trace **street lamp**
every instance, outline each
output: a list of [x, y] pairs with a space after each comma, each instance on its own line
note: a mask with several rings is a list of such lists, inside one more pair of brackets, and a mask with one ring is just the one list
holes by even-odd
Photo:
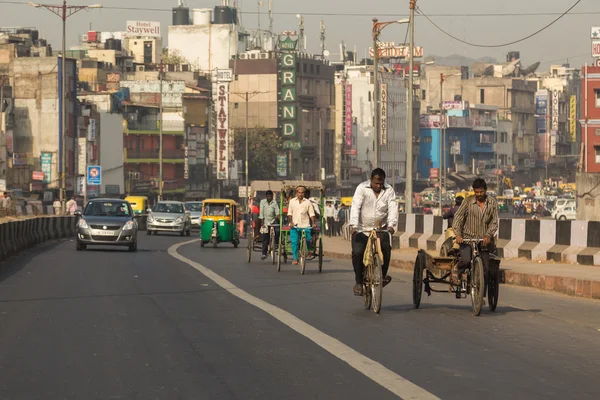
[[373, 21], [372, 35], [373, 43], [374, 77], [374, 93], [375, 115], [374, 133], [375, 135], [374, 168], [377, 168], [380, 156], [380, 146], [379, 142], [380, 136], [380, 123], [379, 116], [380, 112], [378, 78], [378, 48], [377, 44], [380, 34], [385, 27], [394, 24], [405, 24], [411, 22], [407, 19], [404, 19], [395, 21], [383, 22], [378, 22], [378, 18], [374, 18]]
[[61, 80], [62, 104], [61, 111], [62, 115], [61, 122], [62, 127], [61, 138], [61, 149], [62, 153], [61, 160], [62, 167], [61, 176], [61, 182], [60, 199], [63, 211], [65, 210], [66, 190], [66, 129], [66, 110], [67, 112], [66, 103], [67, 98], [66, 93], [66, 19], [72, 15], [82, 10], [91, 9], [98, 9], [104, 7], [100, 4], [96, 4], [84, 6], [68, 5], [66, 0], [63, 0], [63, 5], [42, 4], [29, 2], [28, 5], [35, 8], [44, 8], [59, 16], [62, 20], [62, 62]]
[[[321, 110], [317, 110], [319, 114], [319, 180], [323, 180], [323, 170], [322, 153], [323, 149], [322, 120], [322, 114]], [[302, 112], [307, 114], [311, 113], [311, 110], [303, 109]]]

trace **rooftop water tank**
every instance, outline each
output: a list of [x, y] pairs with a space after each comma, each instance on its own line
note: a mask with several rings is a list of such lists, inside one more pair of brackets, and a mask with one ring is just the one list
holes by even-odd
[[205, 9], [193, 9], [192, 12], [192, 19], [193, 25], [209, 25], [211, 21], [211, 17], [212, 9], [208, 8], [203, 8]]
[[226, 6], [216, 6], [214, 10], [214, 24], [234, 24], [234, 15], [233, 8]]
[[172, 21], [173, 25], [190, 25], [190, 12], [189, 8], [185, 7], [175, 7], [171, 10], [173, 11], [173, 16]]

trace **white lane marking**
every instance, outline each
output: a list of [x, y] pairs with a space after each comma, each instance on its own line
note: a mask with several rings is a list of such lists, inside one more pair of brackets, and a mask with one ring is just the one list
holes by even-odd
[[199, 239], [172, 245], [167, 251], [171, 256], [189, 265], [235, 296], [255, 306], [315, 343], [356, 370], [391, 392], [403, 399], [439, 399], [438, 397], [388, 369], [379, 363], [365, 356], [338, 340], [324, 333], [288, 312], [247, 293], [211, 270], [181, 255], [177, 251], [179, 247], [199, 241]]

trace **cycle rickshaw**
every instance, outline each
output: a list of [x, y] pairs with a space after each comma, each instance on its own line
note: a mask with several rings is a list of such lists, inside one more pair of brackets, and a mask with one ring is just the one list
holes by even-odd
[[303, 230], [300, 238], [298, 260], [301, 274], [305, 274], [306, 261], [318, 259], [318, 271], [322, 273], [323, 255], [323, 231], [325, 227], [324, 206], [325, 208], [325, 193], [323, 184], [318, 181], [284, 181], [281, 183], [280, 200], [280, 222], [282, 223], [279, 238], [279, 242], [277, 254], [277, 271], [280, 271], [282, 262], [287, 263], [288, 258], [292, 253], [292, 249], [290, 237], [290, 229], [287, 216], [288, 192], [291, 198], [295, 197], [295, 189], [299, 186], [304, 186], [307, 190], [311, 192], [311, 197], [319, 197], [320, 216], [318, 220], [317, 228], [312, 230], [311, 241], [308, 241]]
[[[414, 266], [413, 283], [413, 302], [415, 308], [419, 308], [423, 290], [429, 295], [433, 292], [442, 293], [453, 293], [458, 298], [471, 297], [472, 311], [475, 316], [479, 316], [484, 303], [484, 298], [487, 290], [488, 306], [490, 311], [494, 312], [497, 306], [499, 293], [499, 285], [500, 281], [499, 274], [500, 259], [490, 252], [489, 259], [489, 270], [486, 272], [481, 252], [482, 239], [464, 239], [465, 244], [471, 245], [473, 249], [472, 259], [470, 265], [466, 270], [459, 281], [452, 279], [452, 272], [456, 270], [458, 259], [458, 252], [456, 248], [450, 248], [447, 255], [433, 256], [423, 249], [419, 250]], [[447, 287], [444, 289], [436, 289], [433, 284], [438, 284]]]
[[[250, 263], [252, 259], [252, 253], [257, 252], [262, 253], [262, 235], [259, 233], [261, 229], [266, 229], [261, 226], [262, 222], [259, 218], [254, 222], [259, 225], [257, 226], [258, 230], [255, 230], [253, 226], [249, 229], [248, 238], [248, 244], [247, 248], [248, 262]], [[281, 191], [282, 183], [281, 181], [253, 181], [249, 188], [252, 195], [257, 192], [265, 193], [266, 191], [271, 190], [274, 195], [274, 201], [278, 199], [278, 195]], [[276, 262], [275, 229], [279, 227], [279, 224], [266, 227], [269, 231], [270, 235], [270, 242], [268, 248], [268, 254], [270, 254], [273, 266]]]

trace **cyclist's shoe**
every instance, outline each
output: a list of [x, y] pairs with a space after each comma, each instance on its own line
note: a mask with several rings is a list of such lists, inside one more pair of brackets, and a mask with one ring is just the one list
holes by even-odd
[[267, 257], [267, 255], [262, 255], [261, 258], [261, 260], [265, 260]]
[[363, 285], [361, 284], [355, 284], [354, 289], [353, 287], [353, 292], [355, 296], [363, 296]]
[[293, 260], [292, 263], [292, 265], [298, 265], [298, 261], [297, 260]]
[[383, 278], [383, 286], [381, 287], [384, 287], [388, 285], [392, 280], [392, 277], [388, 275]]

